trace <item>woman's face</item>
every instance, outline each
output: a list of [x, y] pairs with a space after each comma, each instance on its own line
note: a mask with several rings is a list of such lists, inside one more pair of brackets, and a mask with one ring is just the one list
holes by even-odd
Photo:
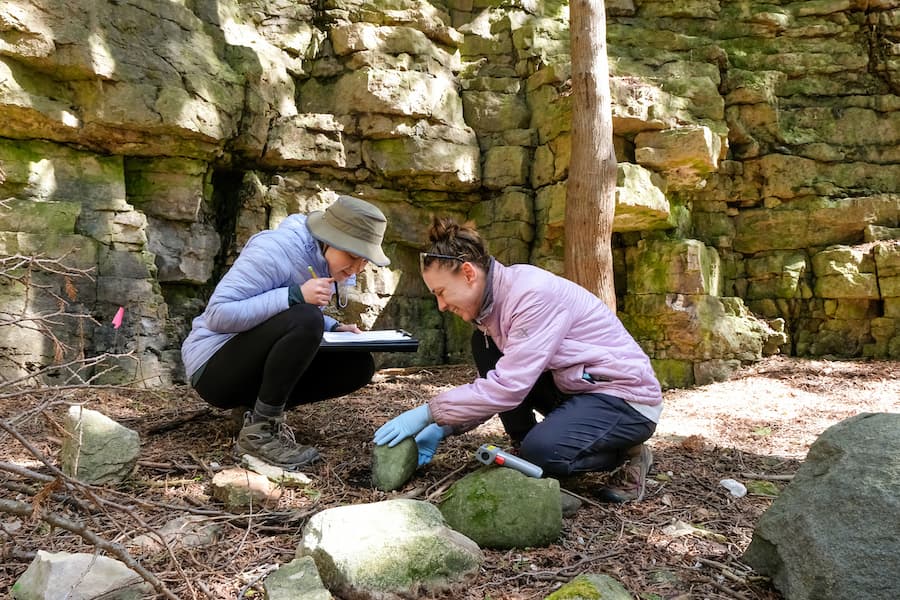
[[364, 269], [368, 261], [365, 258], [357, 256], [345, 251], [330, 246], [325, 249], [324, 255], [329, 267], [329, 272], [334, 280], [340, 283], [344, 281], [350, 277], [359, 273]]
[[478, 315], [480, 309], [485, 287], [485, 274], [470, 262], [465, 262], [460, 265], [458, 269], [454, 270], [439, 264], [432, 264], [422, 274], [423, 280], [437, 300], [439, 310], [443, 312], [448, 310], [468, 322], [473, 321]]

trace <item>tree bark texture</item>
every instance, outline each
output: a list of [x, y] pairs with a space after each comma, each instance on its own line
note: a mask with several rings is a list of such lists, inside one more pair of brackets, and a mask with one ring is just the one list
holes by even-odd
[[573, 0], [570, 4], [570, 22], [573, 106], [572, 143], [565, 214], [565, 276], [596, 294], [615, 312], [616, 308], [611, 241], [613, 220], [615, 211], [616, 160], [614, 151], [606, 35], [605, 8], [603, 0]]

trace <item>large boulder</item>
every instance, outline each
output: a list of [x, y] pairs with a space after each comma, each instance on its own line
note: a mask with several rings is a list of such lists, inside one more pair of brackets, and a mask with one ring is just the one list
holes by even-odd
[[396, 499], [382, 502], [342, 506], [325, 510], [313, 516], [306, 525], [296, 553], [297, 558], [312, 556], [325, 585], [336, 594], [359, 599], [393, 600], [402, 597], [423, 597], [461, 582], [477, 572], [484, 558], [476, 543], [448, 527], [437, 508], [427, 502], [405, 499]]
[[561, 531], [562, 519], [559, 482], [551, 478], [532, 478], [510, 468], [493, 467], [481, 469], [464, 477], [452, 485], [439, 507], [449, 525], [484, 547], [493, 548], [505, 548], [545, 546], [557, 540]]
[[864, 413], [848, 419], [829, 428], [812, 445], [805, 461], [790, 484], [763, 515], [743, 559], [758, 571], [771, 577], [779, 590], [790, 600], [845, 600], [851, 598], [864, 598], [868, 600], [893, 600], [900, 597], [900, 579], [897, 575], [900, 544], [900, 413]]

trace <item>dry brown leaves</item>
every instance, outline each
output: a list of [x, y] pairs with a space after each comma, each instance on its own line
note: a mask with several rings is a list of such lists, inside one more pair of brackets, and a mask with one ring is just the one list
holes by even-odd
[[[640, 599], [706, 598], [776, 600], [782, 596], [740, 561], [756, 522], [772, 501], [772, 496], [733, 497], [718, 483], [723, 478], [769, 480], [782, 489], [817, 435], [832, 424], [860, 412], [900, 411], [900, 370], [897, 362], [819, 361], [773, 358], [745, 370], [732, 380], [694, 389], [668, 391], [662, 421], [651, 443], [656, 458], [647, 500], [622, 506], [587, 504], [565, 522], [560, 542], [549, 547], [486, 552], [486, 561], [475, 581], [433, 597], [443, 600], [518, 600], [542, 598], [581, 572], [602, 572], [616, 577]], [[201, 550], [173, 549], [171, 554], [135, 557], [180, 598], [233, 598], [254, 588], [271, 569], [292, 559], [303, 524], [316, 511], [348, 503], [374, 502], [401, 495], [436, 500], [448, 484], [478, 467], [473, 452], [482, 443], [508, 443], [496, 418], [468, 434], [445, 441], [436, 457], [400, 492], [388, 494], [372, 489], [369, 480], [372, 432], [383, 422], [440, 391], [471, 380], [475, 372], [469, 367], [380, 370], [371, 386], [347, 398], [301, 407], [288, 418], [300, 439], [319, 448], [325, 460], [309, 472], [315, 484], [307, 490], [287, 490], [277, 504], [248, 515], [228, 515], [209, 494], [209, 480], [218, 466], [232, 464], [227, 414], [208, 408], [190, 390], [75, 389], [0, 397], [0, 410], [37, 450], [54, 461], [60, 445], [58, 423], [68, 402], [82, 402], [141, 432], [142, 459], [131, 483], [119, 489], [95, 491], [128, 510], [68, 503], [65, 492], [0, 470], [0, 496], [34, 503], [38, 494], [43, 507], [83, 522], [98, 535], [118, 544], [186, 513], [208, 514], [226, 526], [221, 543]], [[0, 590], [7, 589], [20, 576], [37, 550], [93, 552], [93, 548], [76, 535], [33, 521], [0, 515], [3, 560], [0, 566]], [[0, 460], [46, 473], [45, 468], [16, 440], [0, 431]], [[563, 484], [588, 499], [603, 477], [593, 473]]]

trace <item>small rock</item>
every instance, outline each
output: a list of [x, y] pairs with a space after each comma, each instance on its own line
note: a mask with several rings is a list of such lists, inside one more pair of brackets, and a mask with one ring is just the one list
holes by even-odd
[[286, 487], [307, 487], [313, 482], [306, 474], [293, 471], [287, 471], [279, 467], [264, 462], [257, 458], [245, 453], [241, 458], [241, 465], [254, 472], [266, 477], [271, 481], [279, 485]]
[[[170, 547], [184, 547], [188, 548], [212, 545], [221, 537], [223, 525], [208, 518], [196, 515], [187, 515], [168, 522], [157, 532]], [[148, 533], [139, 535], [132, 539], [128, 546], [142, 553], [149, 554], [162, 552], [165, 548], [157, 535]]]
[[560, 490], [561, 511], [563, 517], [571, 517], [581, 508], [582, 502], [579, 498], [564, 490]]
[[325, 587], [319, 575], [314, 558], [307, 556], [303, 556], [285, 564], [266, 577], [264, 584], [267, 600], [333, 600], [333, 596]]
[[372, 483], [375, 488], [384, 491], [392, 491], [400, 488], [407, 483], [414, 473], [418, 465], [418, 448], [414, 438], [407, 438], [395, 446], [379, 445], [374, 446], [372, 458]]
[[230, 468], [217, 473], [212, 480], [212, 495], [224, 503], [228, 510], [237, 511], [276, 501], [280, 498], [282, 491], [270, 483], [269, 479], [262, 475], [240, 468]]
[[578, 576], [548, 596], [544, 600], [589, 600], [593, 599], [614, 600], [633, 600], [633, 597], [620, 582], [607, 575], [586, 573]]
[[718, 482], [730, 492], [732, 496], [740, 498], [747, 494], [747, 488], [741, 483], [733, 479], [724, 479]]
[[121, 425], [99, 412], [78, 406], [70, 406], [65, 423], [65, 428], [68, 433], [64, 440], [60, 454], [61, 469], [64, 473], [85, 483], [97, 485], [120, 483], [132, 473], [140, 452], [140, 441], [138, 433]]
[[12, 587], [11, 593], [14, 600], [88, 600], [101, 597], [113, 600], [137, 600], [152, 592], [153, 588], [136, 573], [117, 560], [105, 556], [88, 553], [54, 553], [38, 550], [36, 557]]

